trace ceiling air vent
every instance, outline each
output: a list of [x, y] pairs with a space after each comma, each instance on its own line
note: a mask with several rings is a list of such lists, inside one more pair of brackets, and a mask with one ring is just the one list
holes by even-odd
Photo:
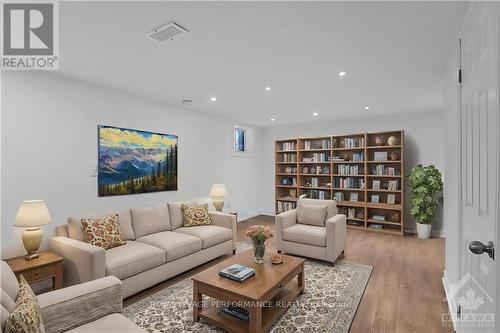
[[161, 42], [167, 40], [173, 40], [173, 39], [182, 35], [188, 31], [175, 23], [171, 22], [171, 23], [166, 24], [155, 29], [147, 34], [147, 37], [151, 38], [154, 40]]

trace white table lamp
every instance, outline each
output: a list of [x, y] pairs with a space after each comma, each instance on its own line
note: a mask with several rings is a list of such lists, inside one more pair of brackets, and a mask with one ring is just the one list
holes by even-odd
[[24, 257], [28, 260], [38, 258], [38, 252], [42, 238], [42, 231], [39, 226], [48, 224], [52, 222], [49, 212], [45, 203], [43, 200], [31, 200], [27, 201], [22, 201], [15, 219], [14, 226], [23, 227], [28, 227], [23, 231], [22, 238], [23, 244], [28, 254]]
[[213, 184], [209, 195], [213, 200], [213, 204], [216, 210], [218, 211], [222, 211], [224, 204], [224, 198], [228, 195], [226, 187], [224, 184]]

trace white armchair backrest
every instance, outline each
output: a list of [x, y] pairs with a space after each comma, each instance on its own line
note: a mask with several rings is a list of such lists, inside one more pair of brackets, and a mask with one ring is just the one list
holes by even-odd
[[313, 199], [303, 198], [299, 198], [297, 204], [297, 216], [300, 216], [301, 208], [301, 206], [305, 204], [308, 205], [315, 205], [328, 206], [326, 219], [328, 220], [330, 218], [334, 216], [338, 213], [337, 209], [337, 205], [335, 200], [323, 200]]

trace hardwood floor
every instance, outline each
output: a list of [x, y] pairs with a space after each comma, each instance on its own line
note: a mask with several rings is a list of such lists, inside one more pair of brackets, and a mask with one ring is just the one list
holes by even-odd
[[[453, 332], [452, 328], [443, 327], [441, 320], [443, 314], [448, 314], [448, 308], [441, 280], [444, 267], [444, 239], [418, 240], [413, 234], [405, 237], [348, 229], [347, 242], [344, 260], [369, 265], [375, 267], [351, 327], [350, 333], [383, 333], [387, 332], [408, 333]], [[189, 277], [224, 259], [223, 257], [207, 263], [167, 281], [150, 288], [124, 300], [124, 306], [132, 304], [179, 281]], [[254, 218], [238, 223], [238, 241], [245, 241], [244, 234], [247, 227], [253, 224], [264, 224], [274, 227], [274, 217], [266, 216], [259, 216]], [[275, 252], [275, 239], [271, 238], [266, 244], [266, 250]]]

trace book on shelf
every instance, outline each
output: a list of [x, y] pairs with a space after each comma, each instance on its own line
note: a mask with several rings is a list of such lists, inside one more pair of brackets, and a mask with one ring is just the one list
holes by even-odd
[[364, 153], [353, 153], [352, 156], [352, 161], [364, 161]]
[[390, 180], [388, 183], [388, 190], [395, 191], [399, 190], [399, 180]]
[[388, 194], [387, 197], [387, 204], [395, 204], [396, 198], [395, 194]]
[[374, 161], [386, 161], [388, 160], [387, 155], [388, 157], [387, 151], [378, 151], [374, 152]]
[[[327, 199], [326, 191], [322, 190], [309, 190], [306, 195], [307, 198], [323, 200]], [[328, 198], [329, 200], [329, 197]]]
[[283, 142], [282, 145], [282, 150], [287, 151], [291, 151], [296, 150], [296, 143], [294, 142]]
[[242, 320], [247, 321], [249, 321], [249, 314], [248, 310], [242, 308], [236, 307], [222, 307], [222, 313], [230, 315]]
[[363, 169], [361, 166], [357, 165], [349, 165], [339, 164], [338, 167], [338, 174], [345, 175], [359, 175], [363, 173]]
[[364, 179], [360, 178], [356, 178], [348, 177], [344, 178], [336, 177], [335, 176], [333, 184], [335, 188], [356, 189], [364, 189], [365, 187], [365, 183]]
[[357, 226], [362, 226], [363, 224], [363, 222], [355, 220], [348, 220], [347, 223], [348, 225]]
[[342, 148], [361, 148], [365, 146], [365, 142], [364, 138], [359, 138], [353, 137], [355, 138], [344, 138], [340, 143]]
[[234, 264], [232, 265], [219, 271], [219, 275], [222, 277], [230, 279], [239, 282], [243, 282], [255, 275], [255, 269], [242, 265], [238, 264]]
[[324, 149], [329, 149], [331, 148], [331, 144], [329, 139], [321, 139], [323, 140], [309, 141], [305, 141], [304, 144], [304, 148], [305, 150]]
[[337, 201], [343, 201], [344, 199], [344, 193], [342, 192], [335, 192], [334, 195], [334, 199]]
[[357, 202], [358, 200], [358, 194], [357, 192], [354, 192], [350, 193], [350, 201], [353, 202]]
[[296, 204], [295, 202], [281, 201], [278, 200], [277, 205], [277, 209], [278, 213], [280, 213], [295, 209], [296, 208]]
[[372, 220], [381, 221], [385, 221], [385, 216], [381, 215], [373, 215], [372, 218]]
[[348, 208], [348, 214], [347, 218], [356, 218], [355, 215], [356, 217], [356, 213], [355, 208]]
[[368, 226], [372, 229], [380, 230], [384, 228], [385, 227], [381, 224], [371, 224]]
[[374, 175], [384, 175], [395, 176], [399, 175], [399, 170], [393, 167], [387, 167], [384, 165], [382, 164], [378, 164], [380, 165], [377, 165], [373, 168], [372, 173]]
[[285, 153], [284, 155], [283, 153], [283, 162], [297, 162], [297, 155], [295, 154], [289, 154]]

